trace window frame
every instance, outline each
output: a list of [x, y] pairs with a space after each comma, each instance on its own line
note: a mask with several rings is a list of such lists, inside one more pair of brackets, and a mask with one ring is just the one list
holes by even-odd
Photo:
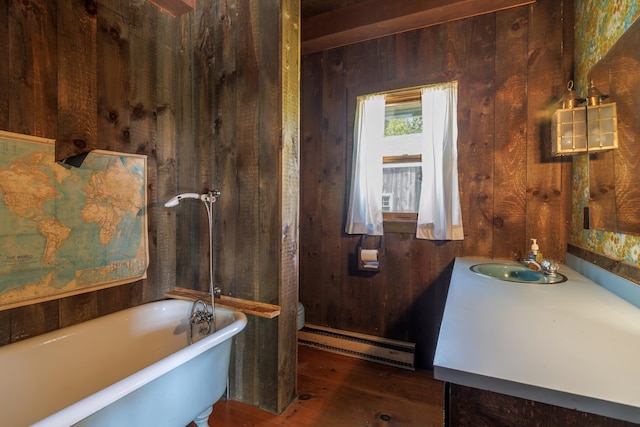
[[[421, 87], [413, 87], [395, 91], [393, 90], [386, 94], [385, 101], [385, 108], [391, 105], [396, 105], [406, 103], [420, 102], [420, 106], [422, 100], [421, 91]], [[385, 227], [388, 225], [394, 228], [402, 228], [405, 226], [416, 226], [418, 215], [418, 211], [414, 212], [383, 212], [383, 220]], [[422, 154], [407, 154], [383, 156], [383, 164], [420, 163], [421, 168], [425, 166], [422, 163]], [[420, 141], [422, 133], [416, 134], [385, 136], [383, 140], [398, 139], [416, 139]], [[408, 142], [407, 145], [412, 142]]]
[[[406, 154], [404, 155], [383, 156], [382, 160], [384, 164], [400, 165], [405, 164], [413, 164], [420, 163], [422, 168], [422, 154]], [[398, 212], [390, 211], [384, 212], [383, 210], [383, 221], [388, 222], [395, 222], [399, 223], [410, 222], [417, 222], [418, 212]]]
[[[421, 87], [442, 83], [446, 80], [440, 79], [426, 80], [421, 79], [409, 79], [401, 82], [395, 81], [375, 82], [351, 87], [347, 87], [347, 159], [353, 159], [353, 148], [354, 144], [353, 137], [356, 107], [358, 103], [358, 97], [376, 93], [388, 95], [384, 103], [395, 102], [410, 101], [418, 99], [418, 96], [421, 101]], [[385, 233], [415, 233], [417, 224], [418, 213], [391, 213], [383, 212], [383, 224]], [[346, 170], [347, 174], [346, 188], [350, 188], [350, 181], [352, 174], [352, 161], [348, 161]]]

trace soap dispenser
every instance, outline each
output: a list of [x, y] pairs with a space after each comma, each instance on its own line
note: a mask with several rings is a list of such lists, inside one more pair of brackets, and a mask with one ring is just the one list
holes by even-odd
[[533, 260], [539, 263], [541, 262], [542, 258], [542, 254], [539, 249], [539, 245], [537, 243], [537, 239], [532, 238], [531, 240], [532, 242], [530, 250], [528, 257], [528, 259]]
[[535, 260], [539, 250], [539, 246], [537, 243], [537, 239], [532, 238], [531, 240], [532, 242], [528, 256], [529, 259]]

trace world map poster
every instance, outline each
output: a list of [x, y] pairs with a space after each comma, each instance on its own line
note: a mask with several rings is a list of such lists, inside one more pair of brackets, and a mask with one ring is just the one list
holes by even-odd
[[145, 277], [148, 264], [148, 241], [146, 203], [146, 156], [95, 150], [90, 152], [80, 167], [67, 168], [54, 161], [54, 140], [0, 131], [0, 310], [89, 291], [134, 281]]

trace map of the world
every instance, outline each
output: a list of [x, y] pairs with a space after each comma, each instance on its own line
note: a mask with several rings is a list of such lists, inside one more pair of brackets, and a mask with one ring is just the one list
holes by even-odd
[[0, 131], [0, 309], [87, 291], [131, 281], [145, 277], [148, 261], [146, 205], [146, 156], [92, 150], [80, 167], [68, 168], [54, 162], [54, 141]]

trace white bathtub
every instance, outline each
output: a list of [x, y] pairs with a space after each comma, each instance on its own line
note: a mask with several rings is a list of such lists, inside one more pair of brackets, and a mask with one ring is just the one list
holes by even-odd
[[188, 332], [191, 301], [169, 300], [146, 304], [8, 345], [0, 347], [0, 425], [15, 427], [33, 425], [42, 426], [153, 426], [184, 427], [199, 416], [199, 422], [205, 423], [212, 406], [225, 392], [228, 373], [232, 338], [246, 326], [246, 315], [216, 307], [216, 332], [188, 346]]

